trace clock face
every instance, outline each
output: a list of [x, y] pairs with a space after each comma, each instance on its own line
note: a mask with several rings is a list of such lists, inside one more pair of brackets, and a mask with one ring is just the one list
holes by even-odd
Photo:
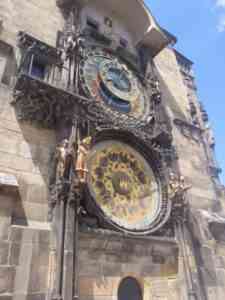
[[102, 49], [88, 51], [80, 66], [80, 75], [82, 87], [85, 93], [99, 101], [103, 101], [107, 105], [120, 112], [129, 114], [130, 116], [134, 116], [138, 118], [146, 118], [149, 114], [150, 108], [150, 104], [144, 88], [139, 80], [128, 67], [126, 64], [121, 61], [115, 56]]
[[128, 231], [139, 232], [147, 231], [151, 225], [156, 219], [160, 213], [161, 201], [161, 195], [160, 186], [150, 166], [141, 154], [128, 145], [118, 141], [112, 140], [99, 143], [93, 147], [89, 155], [88, 162], [89, 175], [88, 176], [88, 185], [90, 193], [104, 217], [108, 219], [118, 227], [122, 228]]

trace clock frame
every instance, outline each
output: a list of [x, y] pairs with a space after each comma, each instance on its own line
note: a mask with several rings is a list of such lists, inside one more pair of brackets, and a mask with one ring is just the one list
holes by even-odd
[[89, 172], [86, 192], [87, 200], [86, 207], [90, 214], [98, 217], [101, 227], [111, 229], [133, 235], [141, 235], [152, 234], [161, 228], [168, 220], [171, 210], [171, 204], [167, 196], [167, 190], [164, 176], [161, 172], [159, 162], [155, 163], [156, 154], [153, 150], [149, 150], [139, 143], [132, 143], [128, 141], [117, 138], [116, 133], [109, 138], [100, 140], [94, 145], [90, 152], [88, 159], [88, 166]]
[[103, 103], [116, 111], [129, 115], [129, 116], [144, 120], [148, 118], [150, 111], [150, 102], [145, 88], [138, 77], [134, 73], [127, 64], [110, 51], [106, 49], [93, 47], [94, 48], [87, 49], [83, 58], [80, 63], [79, 73], [80, 75], [80, 85], [82, 90], [85, 95], [94, 99], [99, 102]]

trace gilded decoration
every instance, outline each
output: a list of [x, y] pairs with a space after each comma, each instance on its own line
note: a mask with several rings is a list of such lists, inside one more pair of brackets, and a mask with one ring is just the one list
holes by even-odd
[[87, 174], [88, 174], [87, 163], [87, 156], [90, 149], [91, 143], [91, 138], [90, 136], [83, 139], [80, 144], [77, 151], [77, 159], [75, 162], [75, 169], [77, 173], [78, 177], [78, 179], [82, 182], [86, 182]]

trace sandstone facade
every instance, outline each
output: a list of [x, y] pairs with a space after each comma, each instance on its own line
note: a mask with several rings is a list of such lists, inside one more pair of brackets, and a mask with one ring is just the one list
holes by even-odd
[[[219, 168], [216, 164], [214, 154], [214, 146], [207, 133], [207, 123], [203, 109], [198, 100], [193, 76], [191, 72], [192, 63], [171, 47], [158, 46], [164, 48], [153, 58], [162, 91], [162, 101], [172, 124], [173, 143], [179, 158], [177, 162], [180, 172], [192, 187], [186, 196], [190, 206], [190, 222], [183, 226], [183, 232], [178, 231], [175, 237], [165, 236], [132, 237], [99, 229], [84, 229], [80, 225], [77, 271], [80, 299], [85, 300], [117, 299], [119, 284], [124, 277], [135, 277], [141, 286], [143, 299], [166, 300], [176, 299], [180, 300], [187, 299], [222, 300], [225, 296], [225, 268], [224, 203], [218, 176]], [[17, 34], [22, 31], [50, 46], [56, 47], [58, 31], [65, 30], [65, 11], [57, 6], [55, 0], [6, 0], [0, 3], [0, 59], [0, 234], [0, 300], [33, 300], [52, 299], [57, 274], [58, 244], [54, 229], [48, 217], [49, 211], [49, 187], [52, 164], [58, 136], [55, 129], [43, 127], [28, 121], [21, 120], [13, 103], [15, 95], [13, 89], [17, 79], [17, 72], [20, 64], [21, 54], [17, 44]], [[73, 216], [69, 220], [64, 253], [64, 276], [62, 296], [64, 300], [71, 299], [74, 286], [73, 269], [74, 237]], [[129, 20], [124, 17], [130, 26], [128, 31], [122, 19], [118, 16], [117, 34], [123, 34], [131, 46], [131, 52], [135, 52], [134, 38]], [[99, 3], [95, 0], [96, 4], [88, 5], [82, 10], [82, 23], [88, 14], [96, 19], [103, 14], [109, 14], [105, 5], [101, 5], [101, 11], [97, 10]], [[157, 35], [154, 43], [158, 45], [165, 42]], [[113, 17], [117, 20], [118, 7], [116, 5]], [[209, 212], [208, 218], [203, 212]], [[150, 42], [155, 37], [149, 36]], [[68, 207], [68, 214], [72, 213]]]

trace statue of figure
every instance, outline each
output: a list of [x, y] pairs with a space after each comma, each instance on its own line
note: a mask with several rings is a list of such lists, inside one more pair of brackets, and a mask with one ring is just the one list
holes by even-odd
[[182, 176], [178, 179], [174, 173], [170, 173], [169, 190], [169, 195], [170, 199], [174, 199], [179, 197], [180, 199], [184, 200], [184, 195], [191, 187], [191, 185], [186, 185], [185, 180], [186, 179]]
[[172, 171], [169, 176], [170, 177], [169, 180], [169, 196], [172, 200], [175, 197], [179, 189], [179, 183], [178, 179], [177, 179], [175, 174]]
[[211, 149], [212, 147], [212, 150], [215, 146], [215, 138], [213, 132], [213, 131], [210, 125], [208, 124], [206, 128], [206, 135], [207, 141]]
[[153, 76], [151, 75], [153, 74], [147, 74], [146, 77], [147, 82], [151, 90], [152, 98], [152, 99], [154, 103], [155, 104], [159, 104], [161, 101], [161, 95], [160, 84], [157, 78]]
[[71, 54], [74, 50], [76, 46], [76, 40], [73, 33], [70, 33], [67, 37], [64, 42], [64, 49], [62, 55], [62, 60], [65, 61], [66, 61]]
[[87, 178], [88, 169], [87, 168], [87, 156], [90, 149], [92, 138], [89, 136], [82, 140], [79, 146], [78, 145], [77, 158], [75, 168], [76, 171], [79, 179], [82, 182], [86, 182]]
[[62, 58], [65, 62], [73, 53], [77, 52], [81, 57], [83, 53], [84, 43], [84, 37], [80, 32], [78, 29], [76, 32], [72, 32], [65, 38], [64, 45], [64, 49], [62, 54]]
[[63, 178], [65, 172], [67, 159], [68, 151], [68, 147], [69, 143], [67, 139], [65, 139], [57, 146], [56, 151], [55, 157], [57, 165], [56, 168], [56, 182], [62, 178]]

